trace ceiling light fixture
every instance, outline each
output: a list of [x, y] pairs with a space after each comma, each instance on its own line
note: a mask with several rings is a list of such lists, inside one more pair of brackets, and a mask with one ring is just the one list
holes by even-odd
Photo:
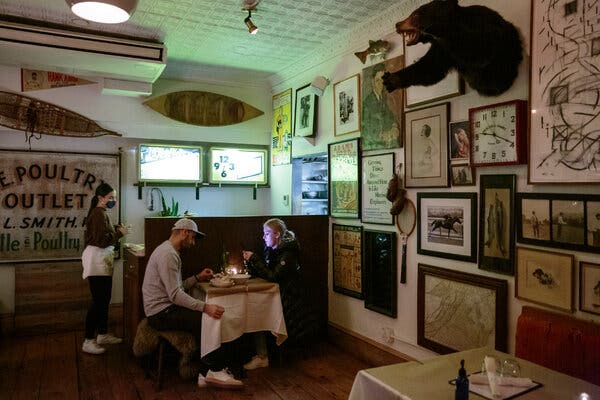
[[244, 22], [248, 28], [250, 34], [255, 34], [258, 32], [258, 28], [251, 20], [251, 10], [248, 10], [248, 15], [244, 20]]
[[135, 10], [138, 2], [138, 0], [98, 0], [94, 1], [86, 0], [65, 0], [67, 4], [71, 7], [72, 12], [81, 18], [95, 22], [104, 23], [120, 23], [128, 20]]

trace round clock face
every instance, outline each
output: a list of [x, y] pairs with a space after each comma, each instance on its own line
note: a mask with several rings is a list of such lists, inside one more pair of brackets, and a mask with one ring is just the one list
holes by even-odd
[[472, 162], [476, 165], [481, 165], [511, 163], [518, 163], [518, 157], [517, 147], [518, 141], [518, 115], [516, 103], [508, 103], [471, 110], [470, 115], [470, 122], [472, 133]]

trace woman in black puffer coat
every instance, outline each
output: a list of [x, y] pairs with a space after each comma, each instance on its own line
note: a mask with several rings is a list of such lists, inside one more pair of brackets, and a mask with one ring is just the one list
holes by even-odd
[[[299, 261], [300, 248], [293, 232], [288, 230], [284, 222], [279, 219], [270, 219], [263, 224], [263, 237], [265, 244], [262, 257], [250, 251], [244, 251], [243, 256], [247, 264], [248, 272], [253, 276], [279, 283], [284, 316], [288, 334], [287, 345], [301, 345], [315, 338], [318, 331], [318, 322], [317, 315], [313, 312], [310, 304], [305, 297], [306, 292], [302, 280]], [[249, 364], [253, 363], [259, 366], [266, 366], [264, 360], [266, 354], [263, 347], [258, 343], [257, 349], [258, 355]], [[255, 361], [256, 358], [262, 356], [263, 361]]]

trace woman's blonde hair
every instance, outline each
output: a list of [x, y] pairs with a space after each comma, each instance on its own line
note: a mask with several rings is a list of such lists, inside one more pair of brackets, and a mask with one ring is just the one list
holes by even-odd
[[280, 240], [292, 240], [296, 238], [294, 232], [288, 230], [286, 225], [284, 221], [280, 219], [276, 218], [272, 218], [263, 223], [263, 228], [267, 227], [271, 229], [280, 233]]

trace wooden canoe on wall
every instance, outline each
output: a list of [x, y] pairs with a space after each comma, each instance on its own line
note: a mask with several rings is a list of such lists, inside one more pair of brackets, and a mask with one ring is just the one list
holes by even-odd
[[145, 101], [144, 104], [156, 111], [170, 118], [184, 123], [202, 126], [222, 126], [240, 123], [264, 114], [265, 113], [246, 103], [234, 98], [214, 93], [201, 91], [180, 91], [159, 96]]
[[102, 128], [94, 121], [70, 110], [33, 98], [15, 93], [0, 91], [0, 124], [9, 128], [22, 131], [59, 136], [78, 137], [95, 137], [105, 135], [121, 136], [119, 133]]

